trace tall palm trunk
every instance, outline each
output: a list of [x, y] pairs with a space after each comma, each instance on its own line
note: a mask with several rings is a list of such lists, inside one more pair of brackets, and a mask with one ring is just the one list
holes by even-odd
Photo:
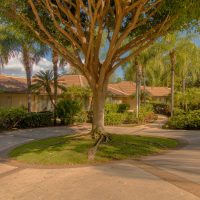
[[27, 84], [27, 108], [28, 112], [31, 112], [32, 103], [31, 100], [31, 85], [32, 69], [31, 62], [30, 58], [31, 59], [28, 51], [28, 47], [25, 45], [23, 45], [22, 48], [22, 57], [25, 70], [26, 74]]
[[53, 67], [54, 75], [54, 105], [53, 103], [54, 107], [54, 125], [56, 125], [56, 110], [57, 100], [57, 96], [58, 80], [58, 58], [59, 60], [58, 55], [55, 51], [53, 51], [52, 56]]
[[[186, 80], [184, 76], [182, 79], [182, 92], [184, 96], [185, 96], [186, 87]], [[185, 97], [184, 98], [183, 103], [183, 107], [186, 112], [187, 110], [187, 103], [185, 101]]]
[[143, 89], [144, 93], [144, 103], [146, 106], [146, 74], [145, 69], [143, 66], [142, 68], [143, 74], [142, 72], [143, 76], [143, 81], [144, 91]]
[[136, 115], [137, 119], [139, 117], [140, 105], [140, 95], [141, 91], [140, 93], [141, 89], [141, 67], [136, 57], [135, 61], [136, 71]]
[[174, 80], [175, 70], [176, 58], [176, 54], [175, 50], [172, 50], [169, 55], [170, 55], [171, 67], [171, 117], [173, 116], [174, 112]]

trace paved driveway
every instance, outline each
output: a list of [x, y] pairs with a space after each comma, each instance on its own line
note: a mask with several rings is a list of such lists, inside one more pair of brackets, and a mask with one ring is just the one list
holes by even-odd
[[165, 118], [160, 118], [157, 122], [149, 125], [132, 128], [130, 127], [107, 127], [108, 131], [115, 133], [135, 134], [144, 135], [152, 135], [177, 138], [188, 142], [188, 144], [183, 148], [177, 150], [173, 150], [161, 155], [147, 157], [139, 161], [127, 161], [117, 162], [96, 166], [88, 166], [71, 168], [47, 169], [26, 168], [9, 164], [4, 161], [4, 157], [7, 150], [13, 146], [36, 139], [45, 138], [51, 136], [68, 134], [76, 132], [88, 131], [88, 126], [82, 127], [65, 128], [67, 127], [32, 129], [5, 133], [0, 135], [0, 154], [2, 158], [0, 165], [0, 200], [20, 199], [21, 200], [88, 200], [158, 200], [200, 200], [200, 131], [175, 131], [163, 130], [159, 128], [162, 124]]

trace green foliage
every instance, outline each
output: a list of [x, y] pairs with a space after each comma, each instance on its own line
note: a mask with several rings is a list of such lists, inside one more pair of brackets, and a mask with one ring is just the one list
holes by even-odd
[[191, 110], [195, 110], [200, 109], [200, 88], [189, 88], [191, 89], [187, 89], [184, 93], [182, 92], [176, 92], [175, 97], [175, 105], [181, 107], [179, 108], [185, 109], [185, 111]]
[[159, 102], [151, 102], [152, 106], [153, 104], [153, 109], [156, 114], [161, 114], [169, 116], [170, 114], [170, 108], [168, 104]]
[[106, 103], [105, 106], [105, 113], [124, 113], [130, 109], [130, 105], [128, 104], [118, 104], [110, 103]]
[[77, 123], [84, 123], [88, 121], [88, 113], [84, 111], [80, 111], [82, 112], [78, 112], [74, 117], [74, 122]]
[[32, 128], [48, 126], [52, 125], [52, 121], [51, 120], [53, 115], [51, 112], [37, 113], [27, 113], [25, 109], [21, 108], [17, 108], [5, 109], [1, 108], [0, 111], [0, 128], [6, 129], [19, 128]]
[[26, 116], [19, 122], [18, 127], [19, 128], [31, 128], [44, 127], [51, 126], [54, 124], [52, 123], [53, 113], [51, 112], [40, 112], [38, 113], [26, 113]]
[[175, 107], [174, 110], [174, 116], [186, 114], [186, 112], [184, 110], [177, 107]]
[[87, 98], [91, 96], [92, 94], [90, 89], [86, 87], [74, 86], [70, 86], [72, 87], [68, 87], [66, 91], [64, 92], [63, 96], [64, 98], [68, 98], [73, 99], [73, 100], [78, 98], [81, 99]]
[[104, 121], [105, 125], [119, 125], [123, 124], [126, 118], [126, 114], [122, 113], [109, 113], [105, 114], [105, 116]]
[[130, 108], [130, 105], [128, 104], [119, 104], [118, 111], [116, 112], [121, 113], [127, 112]]
[[200, 110], [194, 110], [196, 111], [192, 111], [185, 113], [187, 114], [180, 114], [176, 116], [170, 118], [166, 126], [164, 127], [175, 129], [200, 129]]
[[76, 100], [73, 100], [63, 99], [59, 101], [56, 108], [57, 116], [61, 119], [62, 123], [69, 124], [73, 124], [75, 121], [75, 117], [82, 109], [82, 105], [80, 101]]
[[26, 117], [27, 113], [23, 108], [12, 108], [8, 109], [4, 108], [0, 108], [0, 127], [4, 129], [9, 129], [18, 127], [20, 122], [21, 122], [22, 119]]

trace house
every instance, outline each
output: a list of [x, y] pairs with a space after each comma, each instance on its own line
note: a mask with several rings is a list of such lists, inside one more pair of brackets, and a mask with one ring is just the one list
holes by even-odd
[[[27, 92], [26, 79], [21, 77], [17, 77], [4, 75], [0, 75], [0, 107], [17, 107], [22, 106], [26, 107], [27, 103]], [[136, 88], [136, 84], [130, 81], [122, 81], [117, 83], [111, 83], [108, 85], [107, 98], [107, 102], [114, 103], [126, 103], [130, 105], [130, 109], [134, 109], [136, 104], [135, 96]], [[47, 110], [51, 110], [52, 106], [46, 93], [42, 93], [38, 95], [36, 94], [32, 94], [32, 111], [36, 112], [41, 111]], [[59, 77], [58, 81], [66, 87], [75, 86], [85, 87], [89, 87], [89, 86], [85, 77], [81, 75], [64, 75]], [[164, 87], [146, 87], [146, 90], [152, 98], [153, 100], [158, 101], [166, 102], [167, 98], [170, 93], [170, 88]], [[144, 90], [143, 85], [140, 89]], [[59, 89], [59, 95], [61, 92]]]

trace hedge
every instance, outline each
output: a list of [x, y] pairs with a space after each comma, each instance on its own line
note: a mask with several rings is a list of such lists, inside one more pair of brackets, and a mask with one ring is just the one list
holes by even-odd
[[30, 128], [43, 127], [52, 125], [52, 120], [53, 114], [50, 112], [31, 113], [27, 113], [23, 108], [9, 108], [11, 109], [0, 108], [0, 128], [4, 129], [21, 128]]
[[166, 128], [179, 129], [193, 129], [195, 130], [200, 129], [200, 110], [194, 110], [196, 111], [191, 111], [185, 114], [180, 114], [176, 116], [171, 117], [167, 123], [164, 127]]

